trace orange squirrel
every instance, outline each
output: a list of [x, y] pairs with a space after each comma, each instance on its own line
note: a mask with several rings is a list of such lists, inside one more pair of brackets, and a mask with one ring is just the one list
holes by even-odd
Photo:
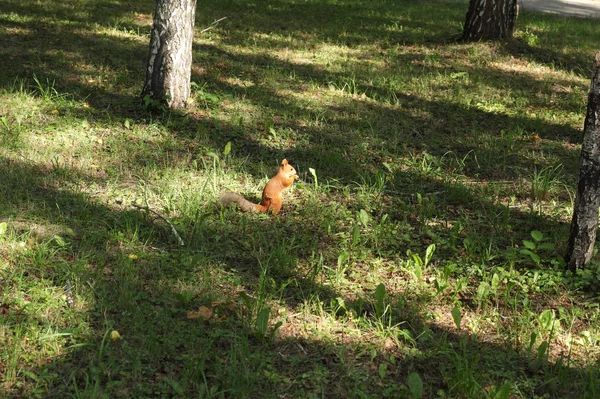
[[270, 211], [275, 215], [282, 209], [282, 201], [281, 192], [291, 185], [295, 179], [299, 178], [295, 169], [286, 159], [283, 159], [277, 173], [268, 181], [263, 190], [261, 204], [255, 204], [247, 200], [239, 194], [230, 192], [222, 194], [218, 201], [223, 204], [236, 203], [241, 210], [245, 212], [259, 212], [266, 213]]

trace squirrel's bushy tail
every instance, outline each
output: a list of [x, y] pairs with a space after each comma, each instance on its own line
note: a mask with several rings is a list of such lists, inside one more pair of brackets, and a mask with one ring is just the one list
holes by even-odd
[[226, 192], [220, 196], [218, 201], [223, 205], [230, 204], [228, 203], [233, 203], [237, 204], [240, 209], [244, 212], [258, 212], [260, 205], [255, 204], [245, 199], [244, 197], [237, 193], [230, 192]]

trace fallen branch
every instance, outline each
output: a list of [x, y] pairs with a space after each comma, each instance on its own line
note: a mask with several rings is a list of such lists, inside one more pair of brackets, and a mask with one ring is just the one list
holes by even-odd
[[214, 21], [209, 27], [204, 29], [200, 31], [200, 35], [201, 34], [213, 28], [218, 25], [218, 23], [228, 18], [229, 17], [223, 17], [219, 19]]
[[147, 206], [143, 206], [133, 203], [132, 206], [138, 209], [145, 210], [155, 215], [159, 218], [166, 222], [170, 227], [172, 232], [176, 237], [178, 241], [180, 246], [185, 246], [184, 242], [180, 236], [172, 223], [166, 218], [156, 211]]

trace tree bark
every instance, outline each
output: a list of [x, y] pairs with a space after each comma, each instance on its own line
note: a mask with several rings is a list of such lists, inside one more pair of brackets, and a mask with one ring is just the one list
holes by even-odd
[[584, 128], [584, 134], [581, 155], [578, 187], [574, 205], [574, 209], [569, 240], [565, 259], [570, 270], [575, 271], [588, 263], [592, 258], [598, 225], [598, 215], [600, 203], [600, 52], [595, 54], [594, 65], [594, 74], [591, 82]]
[[517, 6], [517, 0], [470, 0], [469, 7], [467, 14], [463, 32], [463, 40], [471, 41], [482, 40], [491, 40], [511, 37], [513, 32], [518, 11]]
[[196, 0], [156, 0], [150, 44], [145, 83], [141, 95], [143, 99], [150, 95], [151, 99], [163, 102], [168, 108], [174, 109], [185, 108], [190, 94], [190, 85], [192, 58], [192, 48], [194, 33]]

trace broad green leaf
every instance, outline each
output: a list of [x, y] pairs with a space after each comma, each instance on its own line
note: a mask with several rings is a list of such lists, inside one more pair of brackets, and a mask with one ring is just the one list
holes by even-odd
[[427, 266], [431, 259], [435, 251], [436, 247], [436, 245], [435, 244], [431, 244], [427, 247], [425, 255], [425, 259], [424, 263], [426, 267]]
[[253, 300], [243, 291], [242, 290], [239, 294], [239, 296], [242, 300], [243, 301], [245, 306], [249, 309], [251, 309], [253, 304]]
[[1, 222], [0, 225], [0, 236], [4, 235], [6, 233], [7, 229], [7, 223], [5, 222]]
[[265, 307], [260, 310], [257, 316], [256, 321], [256, 326], [259, 333], [261, 337], [265, 337], [268, 328], [268, 324], [270, 313], [270, 309], [269, 307]]
[[493, 291], [496, 291], [499, 287], [499, 283], [500, 279], [497, 273], [494, 273], [494, 274], [492, 277], [491, 287]]
[[40, 379], [41, 378], [34, 373], [30, 371], [21, 369], [20, 371], [19, 369], [19, 374], [24, 374], [22, 375], [26, 376], [32, 380], [38, 382]]
[[282, 321], [278, 321], [272, 328], [272, 333], [275, 333], [283, 324], [283, 322]]
[[384, 297], [385, 299], [386, 290], [385, 285], [382, 283], [380, 283], [377, 287], [375, 293], [375, 295], [377, 302], [383, 303]]
[[456, 326], [460, 331], [462, 317], [460, 309], [456, 306], [454, 306], [454, 307], [452, 310], [452, 316], [454, 320]]
[[421, 378], [418, 373], [413, 372], [409, 375], [407, 383], [408, 386], [413, 398], [417, 399], [421, 397], [423, 393], [423, 383]]
[[369, 223], [370, 217], [368, 213], [363, 209], [361, 209], [359, 213], [359, 219], [361, 223], [364, 227], [367, 227]]
[[528, 348], [528, 352], [531, 352], [532, 349], [535, 344], [535, 343], [537, 339], [537, 334], [534, 332], [532, 332], [530, 336], [530, 340]]
[[545, 332], [548, 332], [552, 329], [554, 320], [555, 320], [555, 315], [553, 310], [551, 309], [550, 309], [543, 310], [538, 319], [541, 327]]
[[182, 396], [185, 394], [185, 390], [183, 388], [180, 383], [170, 378], [166, 377], [164, 377], [164, 381], [165, 381], [172, 387], [176, 394]]
[[225, 146], [223, 152], [224, 156], [228, 156], [231, 150], [231, 141], [229, 141]]
[[536, 248], [536, 246], [532, 241], [524, 240], [523, 243], [525, 247], [532, 250]]
[[539, 242], [540, 241], [543, 239], [543, 233], [539, 231], [535, 230], [531, 232], [531, 235], [534, 240]]
[[528, 255], [535, 261], [533, 262], [539, 263], [541, 260], [539, 256], [537, 254], [526, 249], [523, 249], [519, 251], [523, 254]]
[[544, 356], [548, 349], [549, 345], [550, 344], [546, 341], [543, 341], [538, 348], [537, 355], [537, 360], [539, 361], [543, 360]]
[[415, 277], [416, 276], [418, 281], [422, 281], [422, 268], [423, 262], [420, 257], [416, 254], [414, 254], [413, 257], [415, 273]]
[[382, 317], [384, 313], [384, 300], [386, 292], [385, 285], [381, 282], [377, 287], [375, 293], [376, 301], [375, 305], [377, 318], [378, 317]]
[[[408, 329], [404, 329], [397, 332], [397, 334], [398, 338], [402, 338], [406, 341], [413, 344], [415, 343], [415, 339], [412, 336], [411, 332]], [[418, 338], [422, 339], [427, 338], [427, 334], [423, 334]]]
[[346, 252], [342, 252], [338, 257], [338, 268], [342, 268], [345, 265], [349, 258], [349, 254]]
[[423, 265], [423, 261], [419, 255], [418, 254], [414, 254], [412, 255], [414, 263], [420, 266], [422, 266]]
[[67, 244], [66, 243], [63, 238], [57, 235], [56, 234], [53, 238], [56, 243], [61, 247], [63, 247]]
[[360, 236], [360, 229], [358, 224], [355, 224], [353, 228], [352, 237], [352, 245], [355, 246], [358, 244]]
[[387, 374], [387, 364], [385, 363], [381, 363], [378, 368], [379, 375], [381, 379], [384, 379]]
[[497, 390], [495, 396], [494, 394], [494, 399], [508, 399], [512, 390], [512, 385], [509, 381], [505, 381], [501, 387]]
[[487, 299], [490, 289], [490, 285], [486, 282], [481, 282], [477, 290], [477, 298], [478, 302], [482, 302]]

